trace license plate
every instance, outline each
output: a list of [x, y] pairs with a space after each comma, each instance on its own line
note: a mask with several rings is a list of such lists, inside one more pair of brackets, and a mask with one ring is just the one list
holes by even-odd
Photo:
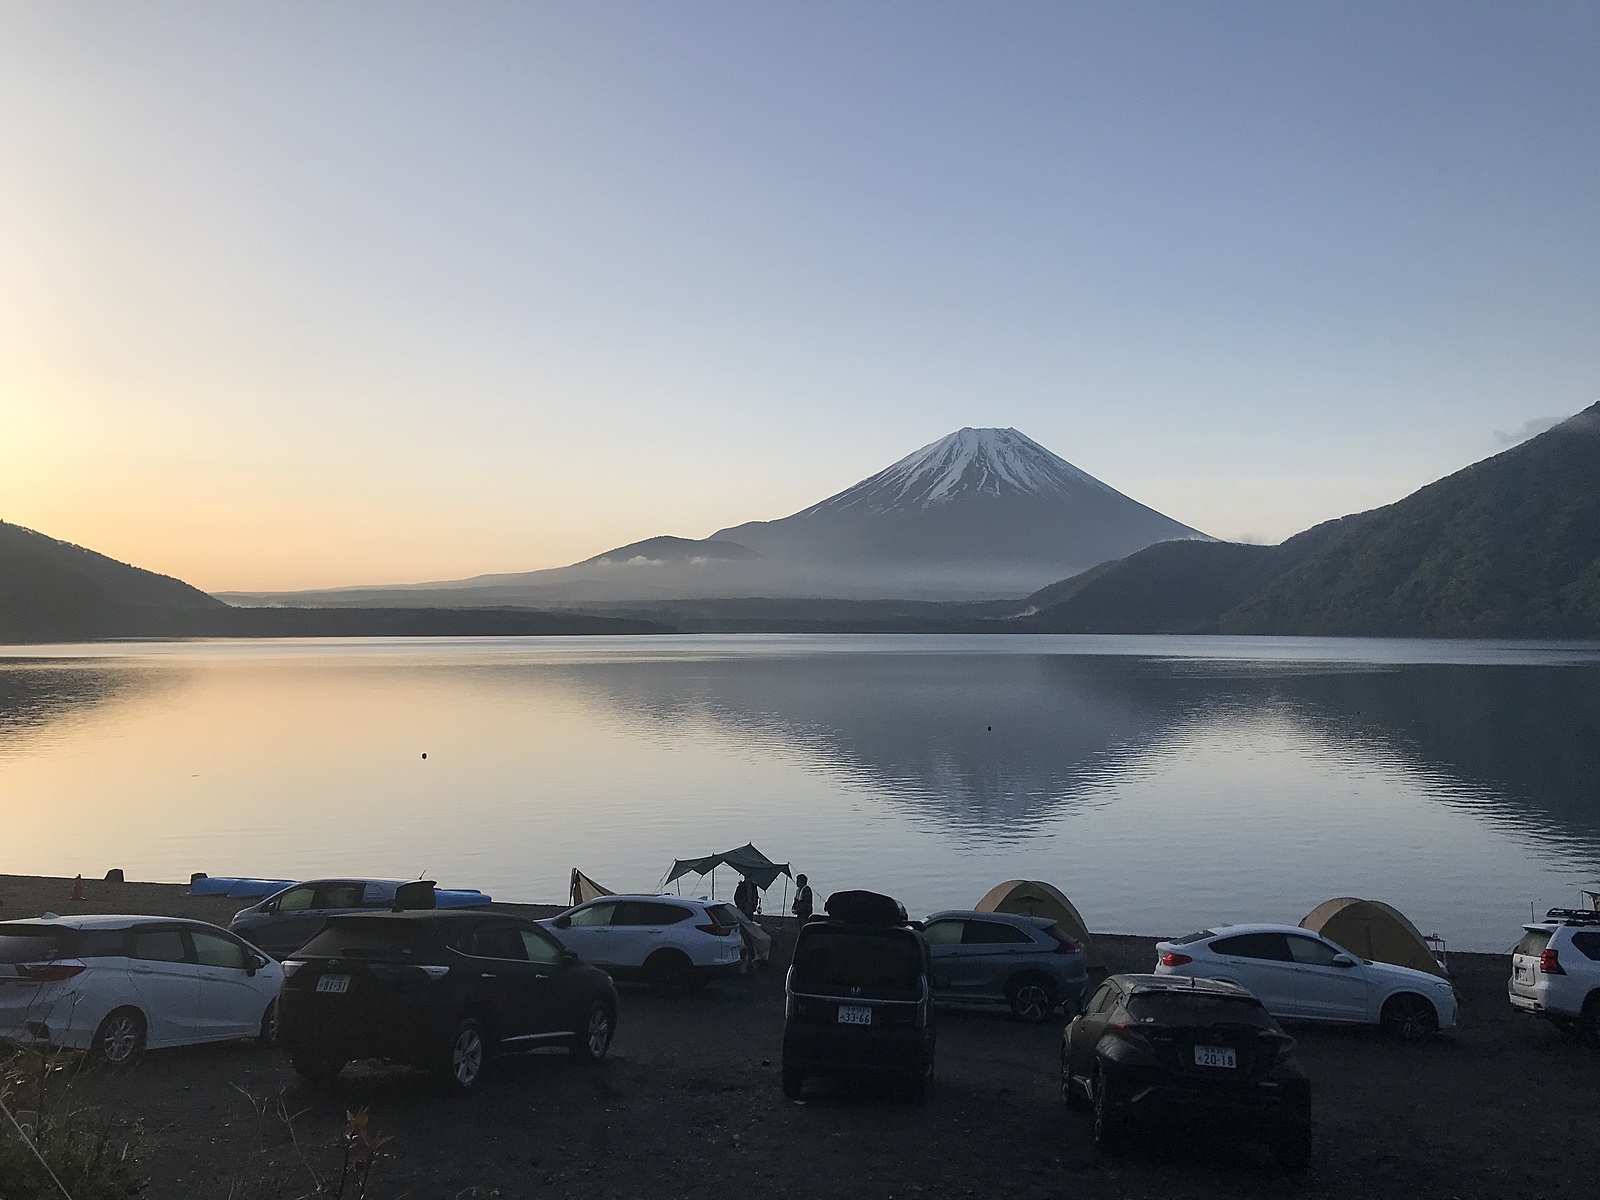
[[350, 980], [350, 975], [325, 975], [319, 978], [315, 990], [319, 993], [343, 994], [348, 991]]
[[841, 1005], [838, 1009], [837, 1021], [841, 1024], [868, 1025], [872, 1024], [872, 1010], [870, 1006], [857, 1006]]
[[1212, 1068], [1236, 1069], [1237, 1065], [1237, 1058], [1235, 1049], [1227, 1047], [1196, 1045], [1194, 1049], [1195, 1065]]

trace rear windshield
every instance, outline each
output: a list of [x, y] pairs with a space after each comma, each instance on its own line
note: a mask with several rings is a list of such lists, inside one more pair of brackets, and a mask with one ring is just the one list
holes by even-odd
[[298, 951], [296, 957], [375, 957], [412, 953], [421, 941], [421, 930], [414, 921], [376, 918], [360, 918], [330, 921]]
[[1183, 945], [1195, 942], [1215, 936], [1215, 931], [1208, 929], [1204, 929], [1178, 938], [1170, 939], [1170, 943], [1176, 945]]
[[1164, 1025], [1199, 1026], [1225, 1024], [1245, 1024], [1265, 1028], [1271, 1028], [1274, 1021], [1258, 1001], [1243, 997], [1220, 996], [1201, 992], [1191, 993], [1162, 992], [1158, 993], [1136, 993], [1125, 1004], [1129, 1014], [1135, 1021], [1150, 1021]]
[[1546, 947], [1552, 936], [1552, 931], [1542, 930], [1528, 930], [1514, 948], [1513, 954], [1538, 957]]
[[732, 927], [738, 925], [737, 916], [730, 906], [723, 904], [716, 904], [706, 906], [706, 912], [716, 921], [722, 925]]
[[0, 925], [0, 964], [13, 964], [42, 961], [70, 956], [75, 930], [47, 926]]
[[832, 930], [813, 926], [797, 947], [793, 963], [794, 985], [800, 991], [829, 991], [854, 988], [908, 992], [917, 990], [923, 968], [922, 944], [913, 936], [905, 933]]

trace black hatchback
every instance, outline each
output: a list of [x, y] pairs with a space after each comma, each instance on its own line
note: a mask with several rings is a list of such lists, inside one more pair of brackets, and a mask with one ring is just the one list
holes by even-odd
[[924, 1097], [934, 1069], [935, 1036], [928, 950], [920, 934], [907, 923], [903, 909], [894, 900], [867, 892], [846, 892], [829, 896], [826, 919], [813, 919], [800, 928], [786, 985], [786, 1015], [782, 1055], [782, 1088], [787, 1098], [798, 1099], [808, 1076], [833, 1077], [863, 1075], [886, 1077], [902, 1081], [915, 1099]]
[[566, 1044], [577, 1057], [598, 1061], [609, 1049], [617, 1018], [617, 996], [609, 975], [583, 963], [534, 922], [492, 912], [412, 911], [335, 916], [283, 966], [278, 1036], [296, 1071], [311, 1083], [328, 1083], [352, 1060], [380, 1059], [433, 1070], [453, 1091], [475, 1088], [490, 1058], [498, 1054]]
[[1294, 1044], [1253, 994], [1234, 984], [1204, 979], [1150, 975], [1115, 975], [1104, 981], [1062, 1035], [1062, 1094], [1069, 1107], [1093, 1108], [1095, 1145], [1111, 1153], [1123, 1148], [1134, 1122], [1144, 1121], [1220, 1130], [1242, 1140], [1264, 1142], [1283, 1166], [1300, 1170], [1308, 1164], [1311, 1150], [1310, 1083], [1294, 1052]]

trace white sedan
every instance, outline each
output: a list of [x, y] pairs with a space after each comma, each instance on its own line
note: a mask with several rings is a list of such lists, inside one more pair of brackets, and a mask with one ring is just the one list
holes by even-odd
[[144, 1049], [244, 1038], [271, 1040], [282, 973], [279, 963], [226, 931], [206, 923], [159, 917], [98, 915], [42, 918], [0, 923], [0, 1042], [87, 1050], [114, 1066], [132, 1063]]
[[1240, 984], [1258, 997], [1273, 1016], [1283, 1020], [1373, 1024], [1400, 1038], [1417, 1039], [1456, 1025], [1458, 1008], [1456, 993], [1448, 980], [1414, 969], [1362, 959], [1325, 938], [1294, 925], [1243, 924], [1204, 930], [1181, 939], [1158, 942], [1156, 973], [1216, 979]]

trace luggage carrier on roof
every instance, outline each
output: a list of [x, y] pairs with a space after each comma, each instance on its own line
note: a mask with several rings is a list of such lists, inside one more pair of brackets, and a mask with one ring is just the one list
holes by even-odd
[[1600, 925], [1600, 910], [1592, 910], [1553, 908], [1547, 911], [1546, 920], [1569, 925]]

